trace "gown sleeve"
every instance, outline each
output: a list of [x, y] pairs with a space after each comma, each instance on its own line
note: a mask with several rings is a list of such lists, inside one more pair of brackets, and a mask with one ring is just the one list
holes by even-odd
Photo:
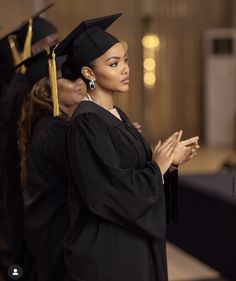
[[113, 146], [109, 131], [105, 124], [96, 113], [85, 113], [80, 115], [73, 121], [67, 135], [67, 142], [68, 160], [72, 184], [76, 189], [87, 207], [93, 214], [109, 221], [124, 228], [143, 234], [158, 238], [165, 236], [166, 215], [164, 191], [162, 181], [162, 176], [158, 165], [151, 161], [147, 162], [145, 167], [141, 169], [130, 168], [126, 169], [120, 167], [119, 159]]
[[178, 169], [176, 169], [172, 171], [169, 170], [165, 173], [164, 178], [164, 188], [165, 192], [166, 208], [166, 220], [168, 224], [176, 224], [178, 221], [179, 214], [178, 209]]

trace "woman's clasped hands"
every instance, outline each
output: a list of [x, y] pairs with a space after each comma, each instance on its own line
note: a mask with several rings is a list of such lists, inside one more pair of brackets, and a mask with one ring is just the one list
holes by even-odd
[[181, 139], [183, 132], [182, 130], [178, 131], [173, 134], [163, 142], [159, 141], [158, 142], [154, 149], [153, 155], [153, 159], [159, 167], [161, 171], [162, 175], [164, 175], [171, 165], [176, 166], [182, 165], [197, 155], [197, 152], [200, 147], [198, 144], [199, 137], [197, 136], [181, 141]]

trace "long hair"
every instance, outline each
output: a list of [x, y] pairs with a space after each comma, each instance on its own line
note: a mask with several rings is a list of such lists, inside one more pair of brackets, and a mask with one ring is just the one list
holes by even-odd
[[[18, 143], [18, 148], [20, 156], [20, 175], [21, 187], [25, 188], [27, 184], [27, 179], [28, 157], [28, 149], [29, 143], [32, 133], [33, 128], [38, 119], [45, 114], [49, 114], [53, 115], [53, 104], [51, 96], [51, 90], [50, 83], [48, 78], [43, 78], [38, 82], [34, 85], [30, 93], [26, 97], [23, 103], [21, 110], [21, 114], [20, 119], [18, 123], [18, 136], [19, 134]], [[59, 118], [66, 119], [70, 117], [61, 112]]]

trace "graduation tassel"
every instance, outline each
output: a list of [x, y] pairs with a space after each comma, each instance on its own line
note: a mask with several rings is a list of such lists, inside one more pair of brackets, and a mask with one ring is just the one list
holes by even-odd
[[31, 55], [31, 43], [33, 34], [32, 29], [32, 23], [33, 23], [32, 19], [29, 19], [28, 29], [24, 45], [23, 54], [23, 60], [24, 60], [30, 57]]
[[51, 56], [48, 61], [49, 69], [49, 77], [51, 86], [53, 105], [53, 113], [54, 117], [59, 116], [60, 113], [59, 108], [58, 95], [57, 82], [57, 78], [56, 61], [56, 56], [54, 51], [53, 49]]
[[8, 40], [10, 47], [12, 55], [14, 61], [14, 65], [16, 65], [20, 63], [21, 61], [21, 56], [17, 49], [15, 42], [15, 37], [12, 35], [11, 34], [8, 38]]
[[[23, 52], [23, 60], [25, 60], [31, 56], [31, 46], [32, 38], [33, 34], [32, 29], [33, 22], [32, 19], [29, 19], [28, 29], [25, 41]], [[21, 72], [23, 75], [26, 71], [26, 70], [25, 66], [22, 66], [21, 68]]]

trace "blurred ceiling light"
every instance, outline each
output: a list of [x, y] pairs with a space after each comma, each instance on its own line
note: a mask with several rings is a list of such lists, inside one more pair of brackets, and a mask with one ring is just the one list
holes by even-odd
[[160, 45], [160, 40], [158, 36], [154, 34], [147, 34], [143, 37], [142, 42], [143, 47], [147, 48], [152, 49], [158, 48]]
[[156, 66], [156, 63], [154, 59], [152, 58], [148, 58], [144, 60], [143, 65], [145, 69], [145, 70], [150, 71], [154, 70]]
[[144, 75], [144, 82], [147, 87], [149, 86], [150, 87], [154, 85], [156, 81], [156, 75], [154, 73], [150, 72], [146, 73]]

